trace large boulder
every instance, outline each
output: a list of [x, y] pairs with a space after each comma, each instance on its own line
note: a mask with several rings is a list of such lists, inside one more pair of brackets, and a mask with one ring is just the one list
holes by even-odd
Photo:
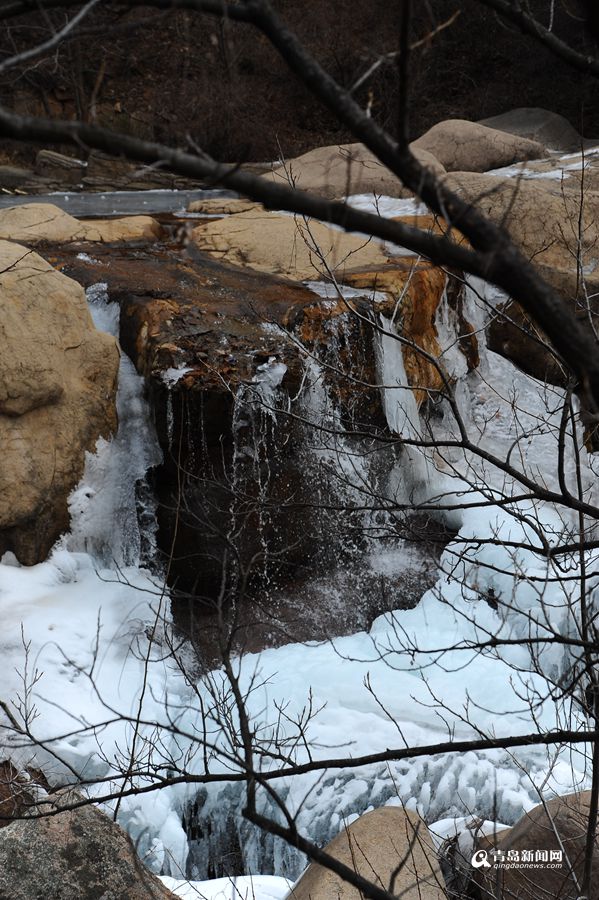
[[[393, 271], [399, 258], [413, 259], [414, 255], [408, 251], [363, 235], [346, 232], [313, 219], [268, 211], [259, 205], [248, 205], [243, 201], [208, 201], [195, 203], [195, 209], [209, 216], [192, 230], [193, 242], [197, 248], [219, 260], [299, 281], [309, 282], [330, 280], [332, 274], [338, 283], [352, 283], [348, 276], [353, 272], [367, 270]], [[444, 230], [438, 219], [430, 215], [405, 214], [401, 219], [412, 227], [439, 233]], [[455, 232], [450, 235], [451, 240], [458, 236]]]
[[80, 224], [84, 229], [84, 240], [92, 242], [112, 243], [131, 242], [151, 242], [161, 238], [162, 230], [158, 222], [150, 216], [138, 215], [107, 219], [80, 220]]
[[0, 896], [17, 900], [89, 900], [96, 897], [105, 900], [166, 900], [175, 896], [141, 862], [128, 835], [104, 813], [90, 805], [74, 810], [55, 811], [68, 803], [71, 796], [68, 792], [57, 801], [58, 806], [48, 804], [49, 816], [20, 819], [0, 831]]
[[26, 203], [19, 205], [0, 209], [0, 239], [21, 242], [28, 245], [42, 243], [67, 243], [77, 241], [103, 242], [107, 243], [133, 241], [154, 241], [161, 235], [161, 228], [155, 220], [147, 216], [137, 216], [103, 220], [80, 221], [54, 205], [46, 203]]
[[[329, 198], [338, 198], [354, 194], [371, 193], [399, 197], [410, 195], [400, 179], [387, 169], [374, 154], [362, 144], [357, 143], [317, 148], [274, 168], [271, 172], [262, 176], [277, 183], [292, 184], [303, 190], [314, 192]], [[422, 165], [430, 169], [436, 174], [442, 174], [445, 170], [442, 164], [425, 148], [413, 147], [415, 153]]]
[[457, 119], [451, 119], [436, 124], [423, 135], [411, 144], [413, 151], [425, 151], [433, 155], [447, 171], [483, 172], [525, 160], [536, 159], [546, 155], [544, 146], [537, 142], [488, 127], [478, 123]]
[[[551, 283], [579, 317], [588, 317], [588, 303], [595, 310], [599, 287], [597, 260], [599, 256], [599, 191], [587, 190], [581, 208], [581, 195], [575, 183], [573, 189], [567, 189], [567, 183], [544, 179], [522, 179], [466, 172], [445, 175], [444, 181], [446, 185], [479, 208], [496, 224], [505, 228], [521, 251], [533, 262], [542, 277]], [[491, 317], [489, 328], [489, 342], [491, 348], [517, 364], [520, 368], [538, 378], [548, 378], [552, 383], [561, 384], [564, 380], [562, 367], [546, 344], [546, 338], [514, 302], [507, 300], [497, 308], [502, 315]]]
[[575, 273], [577, 256], [582, 267], [592, 268], [599, 253], [599, 191], [586, 191], [581, 209], [580, 194], [576, 188], [569, 190], [565, 184], [542, 179], [530, 180], [466, 172], [456, 172], [443, 177], [445, 185], [475, 205], [496, 224], [506, 229], [523, 253], [538, 266], [544, 266], [547, 271], [554, 270], [558, 273], [570, 271]]
[[362, 236], [334, 229], [320, 222], [264, 210], [261, 206], [256, 206], [248, 210], [222, 219], [205, 220], [193, 230], [193, 240], [199, 249], [209, 253], [222, 261], [248, 266], [259, 271], [282, 275], [300, 281], [319, 280], [328, 278], [327, 268], [333, 272], [338, 280], [342, 280], [346, 269], [383, 264], [389, 260], [389, 255], [381, 243]]
[[[491, 896], [512, 900], [539, 900], [546, 897], [562, 900], [576, 900], [581, 895], [571, 871], [581, 885], [585, 856], [586, 836], [589, 817], [590, 791], [555, 798], [530, 810], [511, 828], [498, 833], [494, 841], [486, 842], [484, 848], [489, 866], [481, 865], [476, 871], [475, 880], [486, 896], [488, 891]], [[599, 841], [596, 837], [593, 852], [593, 876], [588, 900], [599, 900]], [[496, 862], [508, 862], [506, 868], [498, 866]]]
[[[396, 807], [384, 807], [362, 815], [332, 840], [325, 848], [326, 852], [364, 878], [403, 900], [445, 900], [444, 881], [429, 831], [423, 820], [415, 813]], [[325, 867], [312, 863], [289, 892], [288, 900], [359, 900], [364, 896], [362, 892]]]
[[33, 564], [44, 559], [53, 543], [68, 525], [67, 497], [83, 473], [85, 453], [93, 450], [99, 436], [108, 436], [116, 427], [115, 397], [119, 360], [119, 350], [114, 338], [95, 330], [81, 286], [58, 272], [37, 254], [17, 244], [0, 241], [0, 287], [2, 294], [0, 321], [3, 343], [0, 365], [0, 554], [11, 549], [23, 564]]
[[550, 149], [564, 152], [579, 149], [583, 140], [578, 132], [565, 117], [546, 109], [535, 107], [523, 107], [514, 109], [492, 117], [482, 120], [478, 123], [489, 128], [505, 132], [535, 141]]

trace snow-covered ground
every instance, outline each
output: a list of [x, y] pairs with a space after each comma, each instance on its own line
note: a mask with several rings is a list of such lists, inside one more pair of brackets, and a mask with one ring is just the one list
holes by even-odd
[[285, 900], [293, 883], [289, 880], [274, 876], [244, 876], [229, 878], [220, 878], [201, 882], [176, 879], [166, 876], [162, 876], [162, 880], [166, 887], [183, 900]]
[[[223, 778], [207, 784], [184, 783], [120, 799], [118, 814], [148, 864], [168, 877], [201, 879], [200, 895], [215, 900], [230, 896], [230, 883], [203, 884], [210, 865], [235, 849], [247, 874], [297, 877], [304, 862], [301, 855], [243, 822], [244, 785], [229, 778], [240, 770], [237, 721], [228, 677], [219, 669], [193, 682], [173, 657], [166, 596], [159, 578], [142, 567], [142, 536], [136, 531], [134, 483], [157, 457], [138, 380], [125, 360], [121, 381], [119, 437], [101, 444], [72, 500], [73, 528], [43, 564], [25, 569], [7, 555], [0, 565], [1, 654], [4, 661], [0, 693], [17, 718], [25, 713], [38, 746], [5, 737], [10, 752], [20, 764], [33, 760], [54, 780], [82, 776], [92, 796], [101, 797], [117, 785], [148, 787], [154, 780], [185, 773]], [[235, 660], [234, 669], [260, 749], [253, 763], [271, 776], [283, 763], [269, 753], [278, 742], [293, 763], [359, 756], [489, 735], [525, 734], [584, 721], [574, 705], [552, 699], [553, 689], [573, 661], [561, 645], [547, 645], [535, 663], [526, 644], [474, 648], [491, 637], [528, 639], [575, 632], [577, 561], [570, 559], [565, 583], [553, 565], [524, 546], [544, 536], [551, 544], [573, 533], [576, 522], [555, 507], [525, 498], [507, 504], [514, 480], [469, 451], [408, 448], [390, 450], [386, 492], [390, 501], [436, 505], [458, 533], [442, 555], [438, 582], [416, 608], [379, 616], [370, 630], [329, 642], [291, 645]], [[387, 803], [418, 809], [430, 823], [471, 814], [510, 823], [538, 802], [539, 794], [564, 793], [586, 784], [584, 746], [556, 751], [538, 747], [445, 754], [325, 768], [270, 781], [307, 836], [322, 844], [361, 812]], [[492, 353], [484, 354], [479, 372], [468, 375], [455, 346], [448, 310], [439, 329], [446, 364], [459, 378], [455, 401], [473, 437], [490, 454], [507, 455], [517, 469], [554, 487], [562, 392], [535, 381]], [[405, 438], [449, 439], [456, 433], [448, 407], [439, 408], [426, 425], [415, 408], [390, 320], [384, 320], [379, 367], [389, 428]], [[284, 881], [242, 883], [256, 900], [282, 897]], [[97, 293], [92, 298], [99, 323], [115, 328], [114, 318]], [[586, 452], [581, 446], [584, 484], [590, 491], [594, 478]], [[472, 290], [468, 316], [481, 326], [484, 315]], [[259, 791], [260, 809], [273, 812], [272, 799]], [[188, 840], [181, 820], [203, 827]], [[388, 561], [394, 550], [387, 545], [370, 553]], [[133, 756], [143, 771], [123, 779]], [[180, 884], [179, 896], [196, 896], [194, 886]]]

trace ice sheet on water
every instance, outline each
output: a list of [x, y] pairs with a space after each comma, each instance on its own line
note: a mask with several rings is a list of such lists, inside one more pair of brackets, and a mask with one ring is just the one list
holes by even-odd
[[[452, 729], [457, 739], [476, 733], [461, 719], [474, 709], [480, 729], [501, 732], [535, 730], [525, 703], [514, 709], [513, 667], [499, 659], [472, 656], [469, 663], [460, 652], [448, 653], [435, 665], [436, 651], [464, 634], [462, 618], [431, 594], [415, 609], [377, 620], [370, 634], [363, 633], [318, 646], [295, 645], [243, 660], [242, 685], [246, 690], [251, 677], [255, 685], [250, 706], [252, 717], [265, 734], [281, 706], [290, 720], [305, 708], [309, 685], [314, 706], [323, 709], [308, 730], [314, 758], [373, 753], [394, 745], [440, 744]], [[489, 817], [496, 812], [510, 823], [537, 802], [535, 784], [543, 781], [548, 764], [544, 752], [532, 749], [515, 754], [523, 769], [517, 770], [513, 757], [499, 751], [451, 755], [384, 763], [353, 771], [350, 767], [331, 773], [318, 773], [276, 783], [276, 787], [300, 827], [321, 844], [329, 841], [349, 817], [388, 803], [404, 803], [415, 808], [430, 821], [444, 816], [470, 813]], [[304, 863], [300, 856], [241, 825], [242, 791], [232, 786], [208, 790], [203, 807], [204, 822], [210, 822], [210, 836], [191, 848], [192, 865], [199, 877], [234, 826], [240, 831], [245, 871], [272, 869], [295, 878]], [[430, 656], [396, 652], [398, 629], [404, 629], [431, 648]], [[491, 624], [492, 612], [482, 601], [477, 608], [480, 626]], [[542, 687], [542, 680], [523, 672], [521, 688]], [[544, 728], [552, 723], [551, 710], [537, 710]], [[373, 693], [363, 685], [367, 677]]]

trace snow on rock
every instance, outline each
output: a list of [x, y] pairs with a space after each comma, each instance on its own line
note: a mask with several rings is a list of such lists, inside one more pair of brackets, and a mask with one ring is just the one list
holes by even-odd
[[161, 379], [167, 386], [171, 387], [175, 385], [187, 374], [193, 371], [192, 367], [182, 365], [177, 367], [170, 367], [164, 370], [161, 374]]
[[389, 218], [427, 215], [430, 211], [426, 205], [413, 198], [402, 199], [369, 193], [348, 196], [345, 201], [352, 207], [364, 212], [368, 212]]

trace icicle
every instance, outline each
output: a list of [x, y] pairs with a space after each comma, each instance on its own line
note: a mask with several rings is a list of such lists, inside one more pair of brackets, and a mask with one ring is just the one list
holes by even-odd
[[172, 450], [174, 427], [174, 416], [172, 394], [170, 387], [167, 391], [166, 408], [166, 422], [167, 432], [168, 448], [169, 454]]
[[[109, 440], [100, 439], [93, 454], [87, 453], [83, 479], [70, 496], [71, 532], [63, 539], [67, 550], [88, 552], [100, 562], [121, 565], [140, 565], [144, 540], [147, 547], [155, 547], [155, 538], [149, 531], [156, 528], [151, 497], [147, 491], [139, 498], [136, 485], [143, 480], [149, 468], [159, 463], [162, 457], [143, 392], [144, 383], [127, 356], [121, 353], [117, 407], [119, 426], [118, 433]], [[118, 336], [119, 304], [109, 302], [106, 285], [97, 283], [88, 289], [87, 294], [91, 313], [97, 328]], [[142, 537], [138, 520], [138, 501], [142, 503], [142, 515], [148, 534]]]

